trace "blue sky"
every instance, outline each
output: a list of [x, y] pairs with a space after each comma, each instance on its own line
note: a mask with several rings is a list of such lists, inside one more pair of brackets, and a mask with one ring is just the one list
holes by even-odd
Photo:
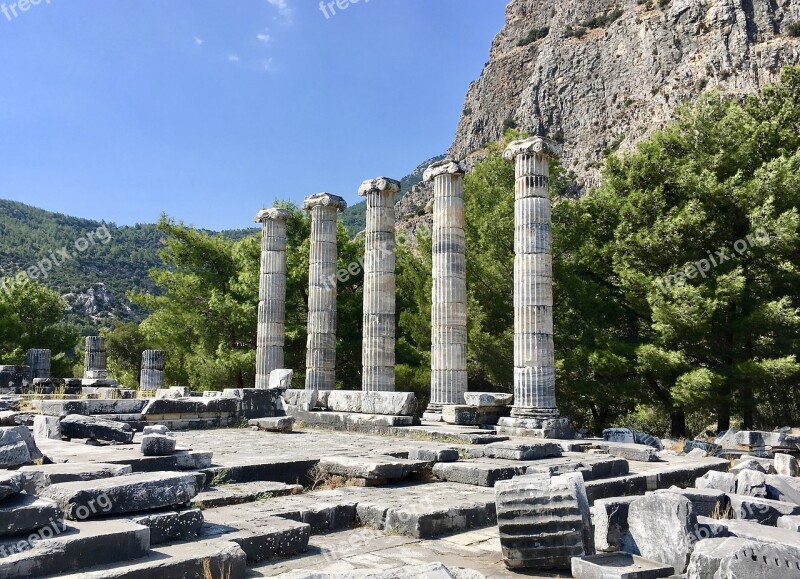
[[400, 179], [423, 160], [445, 151], [451, 144], [468, 85], [481, 74], [493, 37], [502, 27], [506, 0], [364, 0], [324, 15], [317, 0], [43, 0], [22, 12], [17, 0], [2, 0], [0, 19], [0, 196], [62, 213], [125, 224], [154, 222], [162, 212], [196, 226], [217, 230], [250, 226], [257, 209], [280, 198], [300, 202], [305, 195], [328, 190], [355, 204], [360, 181], [381, 175]]

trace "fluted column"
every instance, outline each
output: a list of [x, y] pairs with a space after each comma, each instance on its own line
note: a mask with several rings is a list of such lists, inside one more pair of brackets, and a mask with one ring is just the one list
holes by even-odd
[[395, 248], [395, 231], [394, 196], [400, 189], [400, 182], [380, 176], [376, 179], [365, 181], [359, 190], [360, 195], [366, 197], [367, 209], [367, 223], [365, 245], [364, 268], [363, 336], [362, 349], [363, 368], [362, 387], [363, 391], [395, 391], [395, 323], [396, 291], [395, 268], [396, 261]]
[[284, 209], [273, 208], [260, 211], [255, 218], [256, 223], [262, 224], [261, 264], [260, 272], [256, 364], [256, 377], [255, 388], [268, 390], [270, 373], [274, 370], [284, 368], [286, 280], [287, 273], [286, 258], [286, 239], [287, 223], [290, 213]]
[[514, 404], [511, 417], [545, 419], [558, 417], [555, 393], [555, 364], [553, 332], [551, 213], [549, 166], [551, 160], [560, 157], [561, 147], [550, 140], [536, 137], [511, 143], [504, 153], [504, 158], [515, 161], [515, 247], [514, 288], [515, 331], [514, 348]]
[[431, 165], [424, 173], [425, 181], [434, 181], [433, 247], [433, 286], [432, 299], [431, 400], [425, 415], [427, 419], [436, 420], [444, 405], [465, 404], [464, 394], [467, 390], [467, 311], [465, 217], [464, 206], [464, 167], [449, 158]]
[[165, 378], [165, 352], [160, 350], [145, 350], [142, 355], [142, 364], [140, 378], [140, 388], [143, 390], [156, 390], [164, 388]]
[[31, 379], [45, 379], [50, 378], [51, 362], [51, 350], [47, 349], [31, 349], [27, 351], [26, 358], [26, 365], [31, 368]]
[[337, 303], [337, 213], [347, 207], [346, 202], [340, 197], [325, 193], [308, 196], [304, 201], [303, 208], [311, 213], [311, 227], [309, 285], [309, 308], [306, 368], [306, 390], [333, 390], [335, 386]]
[[103, 380], [108, 378], [106, 349], [103, 337], [91, 336], [86, 338], [84, 373], [84, 379], [91, 380]]

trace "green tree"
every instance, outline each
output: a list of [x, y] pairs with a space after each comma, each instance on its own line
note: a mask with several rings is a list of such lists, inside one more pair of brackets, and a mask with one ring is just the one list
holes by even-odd
[[105, 340], [109, 373], [122, 384], [129, 387], [138, 387], [140, 382], [142, 352], [148, 349], [148, 343], [138, 324], [130, 322], [115, 324], [113, 328], [102, 330], [101, 334]]

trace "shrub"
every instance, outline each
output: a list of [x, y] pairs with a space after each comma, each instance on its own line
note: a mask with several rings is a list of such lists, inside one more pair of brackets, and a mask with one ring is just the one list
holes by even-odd
[[536, 28], [531, 30], [526, 37], [522, 39], [518, 42], [518, 46], [526, 46], [548, 36], [550, 30], [547, 26], [542, 28]]
[[789, 25], [787, 30], [790, 37], [800, 37], [800, 21], [794, 23]]

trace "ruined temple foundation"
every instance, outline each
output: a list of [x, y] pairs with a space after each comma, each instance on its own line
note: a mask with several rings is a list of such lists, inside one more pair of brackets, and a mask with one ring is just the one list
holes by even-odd
[[555, 393], [555, 363], [553, 331], [552, 255], [550, 181], [549, 172], [550, 160], [560, 157], [561, 147], [553, 141], [539, 137], [512, 142], [503, 154], [505, 158], [515, 162], [515, 241], [514, 292], [515, 332], [514, 345], [514, 403], [510, 418], [501, 418], [498, 425], [498, 433], [554, 438], [572, 437], [568, 420], [559, 417]]
[[290, 213], [284, 209], [273, 208], [260, 211], [254, 220], [262, 225], [262, 236], [257, 337], [256, 370], [256, 389], [268, 389], [271, 371], [284, 368], [286, 285], [287, 270], [286, 261], [286, 239], [287, 223]]
[[50, 378], [51, 364], [51, 350], [47, 349], [31, 349], [27, 351], [26, 358], [26, 365], [31, 368], [31, 380], [42, 379], [46, 379]]
[[142, 355], [142, 364], [140, 378], [140, 388], [143, 390], [156, 390], [164, 388], [165, 380], [165, 352], [160, 350], [145, 350]]
[[395, 315], [396, 311], [395, 248], [395, 227], [394, 198], [400, 189], [400, 183], [391, 179], [382, 177], [362, 183], [358, 194], [366, 197], [367, 211], [366, 217], [367, 223], [365, 243], [364, 272], [363, 343], [362, 350], [363, 368], [362, 391], [374, 391], [393, 392], [395, 388]]
[[467, 316], [465, 219], [464, 202], [464, 166], [450, 159], [446, 159], [432, 165], [425, 171], [424, 180], [434, 182], [433, 247], [432, 335], [431, 358], [431, 400], [423, 418], [428, 421], [441, 421], [443, 406], [448, 405], [461, 405], [465, 403], [464, 394], [467, 390]]
[[306, 390], [335, 390], [337, 303], [337, 213], [348, 206], [343, 198], [326, 193], [321, 193], [305, 198], [302, 208], [309, 211], [311, 216], [311, 229], [309, 279], [309, 304], [308, 333], [306, 367]]

